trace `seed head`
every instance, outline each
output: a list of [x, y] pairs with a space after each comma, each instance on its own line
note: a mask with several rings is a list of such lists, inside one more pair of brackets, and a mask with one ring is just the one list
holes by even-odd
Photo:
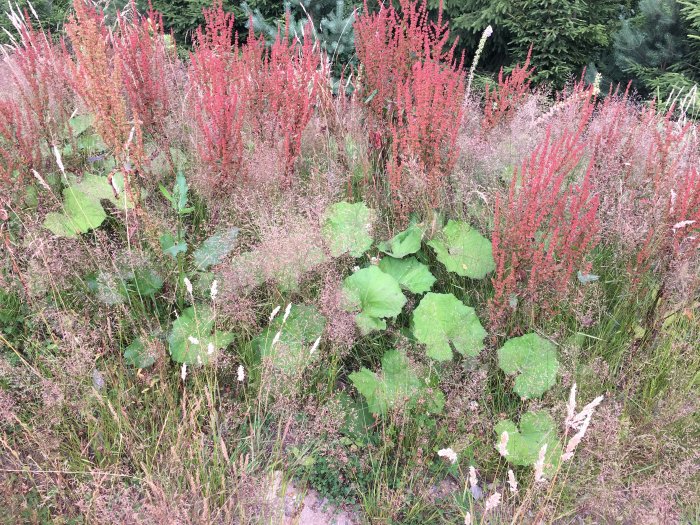
[[438, 451], [438, 456], [441, 457], [445, 458], [449, 460], [451, 464], [455, 464], [457, 460], [458, 456], [456, 452], [451, 448], [446, 448]]

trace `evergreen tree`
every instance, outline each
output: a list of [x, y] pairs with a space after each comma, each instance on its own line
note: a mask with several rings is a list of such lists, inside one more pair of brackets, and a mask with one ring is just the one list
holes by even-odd
[[[471, 52], [475, 50], [479, 37], [486, 26], [492, 25], [494, 32], [482, 61], [483, 66], [493, 71], [516, 62], [523, 62], [532, 44], [532, 64], [536, 68], [534, 81], [547, 81], [559, 87], [573, 76], [578, 76], [583, 68], [590, 63], [599, 61], [605, 54], [611, 43], [611, 34], [620, 16], [628, 7], [626, 3], [614, 0], [521, 0], [516, 2], [508, 0], [444, 0], [445, 13], [449, 17], [453, 31], [460, 37], [462, 47]], [[431, 6], [436, 7], [440, 0], [431, 0]]]
[[[16, 2], [13, 0], [12, 5], [16, 12], [18, 8], [24, 14], [25, 10], [29, 14], [32, 24], [56, 35], [60, 34], [68, 11], [72, 4], [72, 0], [33, 0], [31, 4], [38, 18], [38, 21], [30, 9], [27, 0], [20, 0]], [[4, 5], [5, 9], [0, 10], [0, 44], [9, 44], [11, 37], [17, 36], [16, 31], [5, 12], [8, 8], [7, 2]]]
[[[189, 47], [192, 43], [192, 37], [195, 30], [205, 22], [203, 14], [204, 9], [211, 7], [213, 0], [151, 0], [152, 7], [162, 14], [165, 27], [167, 31], [172, 31], [178, 45]], [[239, 34], [242, 40], [245, 40], [246, 33], [245, 29], [248, 18], [248, 14], [238, 0], [223, 0], [223, 9], [234, 13], [235, 19], [235, 29]], [[149, 8], [149, 0], [136, 0], [139, 8], [143, 12]]]
[[242, 4], [244, 9], [252, 19], [255, 32], [262, 34], [268, 42], [274, 41], [279, 31], [283, 32], [288, 17], [290, 35], [300, 35], [304, 32], [308, 22], [312, 23], [316, 38], [323, 50], [327, 53], [332, 65], [334, 76], [338, 77], [344, 68], [349, 64], [354, 64], [354, 36], [353, 25], [357, 6], [343, 0], [287, 0], [283, 5], [283, 9], [279, 11], [279, 3], [276, 9], [266, 3], [257, 2], [254, 10], [246, 4]]
[[644, 95], [657, 97], [663, 101], [672, 91], [691, 88], [698, 79], [697, 70], [697, 63], [693, 56], [693, 49], [688, 35], [692, 30], [681, 12], [681, 5], [674, 0], [640, 0], [638, 11], [635, 15], [624, 20], [621, 28], [614, 38], [614, 51], [615, 63], [624, 76], [633, 80], [633, 85]]

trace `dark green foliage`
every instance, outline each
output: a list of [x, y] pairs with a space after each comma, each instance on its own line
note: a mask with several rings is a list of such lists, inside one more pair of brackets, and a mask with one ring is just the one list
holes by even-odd
[[[172, 31], [178, 46], [191, 46], [193, 35], [197, 28], [204, 23], [203, 9], [211, 7], [213, 0], [152, 0], [153, 8], [162, 14], [166, 31]], [[245, 24], [248, 17], [238, 3], [227, 0], [223, 0], [224, 10], [235, 13], [235, 29], [245, 38]], [[138, 0], [139, 9], [144, 13], [148, 8], [148, 0]]]
[[616, 67], [623, 73], [622, 77], [633, 78], [635, 87], [643, 94], [665, 98], [674, 90], [690, 88], [698, 79], [698, 48], [692, 49], [692, 41], [687, 35], [692, 32], [692, 24], [700, 25], [700, 16], [697, 7], [686, 5], [682, 11], [679, 3], [674, 0], [641, 0], [637, 11], [634, 16], [623, 20], [621, 29], [614, 36], [614, 58]]
[[11, 338], [21, 333], [27, 308], [19, 295], [12, 293], [8, 291], [0, 290], [0, 333], [9, 338]]
[[355, 503], [362, 499], [362, 495], [368, 491], [372, 484], [373, 472], [362, 465], [357, 455], [349, 454], [346, 461], [341, 461], [331, 456], [318, 456], [309, 465], [304, 467], [304, 473], [308, 482], [323, 498], [327, 498], [330, 504]]
[[255, 32], [263, 35], [268, 42], [274, 41], [279, 31], [284, 32], [287, 12], [289, 15], [289, 35], [302, 35], [308, 22], [312, 21], [314, 34], [322, 49], [328, 54], [335, 77], [339, 75], [348, 64], [354, 64], [354, 32], [353, 27], [356, 9], [361, 4], [343, 0], [301, 0], [285, 1], [282, 7], [279, 2], [258, 1], [252, 0], [249, 4], [243, 3], [243, 7], [252, 19]]
[[[532, 63], [535, 68], [534, 81], [549, 81], [558, 87], [573, 76], [578, 76], [586, 65], [599, 59], [606, 51], [611, 43], [610, 35], [619, 15], [626, 9], [626, 3], [612, 0], [526, 0], [515, 2], [507, 0], [445, 0], [445, 13], [450, 22], [451, 31], [461, 39], [460, 47], [466, 50], [469, 58], [473, 55], [483, 30], [490, 24], [495, 32], [487, 43], [480, 63], [482, 68], [492, 71], [524, 61], [532, 44]], [[439, 0], [431, 0], [431, 7], [437, 7]]]
[[[27, 0], [17, 0], [17, 2], [12, 1], [13, 9], [16, 4], [22, 12], [26, 11], [29, 15], [34, 26], [39, 26], [55, 35], [61, 32], [72, 2], [69, 0], [37, 0], [30, 2], [39, 18], [38, 22], [29, 8]], [[0, 11], [0, 44], [6, 44], [10, 42], [10, 38], [5, 30], [16, 38], [17, 34], [9, 19], [5, 14], [8, 10], [8, 3], [4, 2]]]

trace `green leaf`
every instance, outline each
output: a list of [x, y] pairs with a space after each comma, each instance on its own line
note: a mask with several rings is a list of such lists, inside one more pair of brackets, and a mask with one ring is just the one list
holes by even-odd
[[340, 391], [335, 398], [335, 400], [344, 415], [343, 423], [339, 430], [342, 434], [351, 438], [357, 446], [362, 446], [370, 442], [372, 430], [375, 421], [366, 403], [362, 401], [354, 401], [347, 393]]
[[76, 142], [78, 150], [84, 152], [99, 152], [108, 149], [99, 134], [93, 133], [85, 133], [78, 137], [77, 136]]
[[386, 328], [386, 324], [381, 318], [397, 317], [406, 301], [397, 281], [389, 275], [383, 272], [377, 266], [371, 266], [357, 271], [345, 279], [343, 285], [343, 291], [346, 302], [345, 306], [348, 311], [361, 311], [355, 319], [362, 333], [366, 334], [373, 330]]
[[88, 129], [93, 125], [94, 120], [94, 116], [91, 114], [86, 114], [82, 115], [78, 115], [70, 119], [69, 122], [70, 128], [72, 132], [73, 137], [77, 137], [84, 133]]
[[[100, 201], [108, 200], [120, 209], [133, 208], [133, 203], [122, 195], [118, 199], [114, 194], [114, 190], [106, 178], [90, 174], [85, 174], [80, 182], [75, 181], [63, 191], [64, 203], [64, 213], [48, 213], [45, 219], [44, 226], [58, 236], [67, 237], [74, 237], [81, 233], [85, 233], [100, 226], [107, 216]], [[119, 188], [120, 174], [115, 174], [114, 179], [115, 185]], [[123, 175], [120, 182], [123, 189]]]
[[521, 398], [528, 399], [539, 397], [555, 384], [558, 367], [557, 353], [555, 345], [549, 341], [534, 333], [524, 335], [508, 340], [498, 352], [499, 367], [507, 374], [519, 374], [515, 380], [514, 391], [519, 394]]
[[475, 357], [484, 347], [484, 339], [487, 334], [475, 313], [474, 309], [465, 305], [452, 294], [427, 293], [413, 313], [413, 332], [417, 340], [426, 345], [428, 356], [439, 361], [445, 361], [452, 358], [452, 345], [456, 351], [463, 355]]
[[361, 313], [355, 316], [355, 320], [357, 325], [359, 329], [362, 334], [366, 334], [370, 333], [374, 331], [378, 331], [385, 330], [387, 327], [386, 321], [382, 319], [369, 316], [365, 314]]
[[206, 239], [194, 253], [193, 255], [197, 270], [205, 270], [211, 266], [219, 263], [234, 249], [236, 240], [239, 232], [239, 228], [233, 227], [229, 229], [215, 234]]
[[379, 250], [395, 258], [401, 259], [406, 255], [412, 254], [420, 250], [423, 235], [423, 231], [417, 224], [413, 224], [388, 241], [383, 242], [378, 245]]
[[143, 296], [152, 296], [162, 288], [163, 284], [163, 279], [153, 270], [149, 268], [136, 268], [134, 272], [133, 280], [137, 293]]
[[450, 220], [442, 232], [442, 238], [432, 240], [427, 244], [432, 247], [436, 253], [438, 260], [451, 272], [474, 279], [482, 279], [489, 273], [495, 270], [495, 263], [493, 258], [491, 242], [480, 234], [468, 224], [464, 222]]
[[392, 257], [383, 257], [378, 266], [380, 270], [394, 277], [402, 288], [416, 294], [424, 293], [430, 290], [436, 279], [430, 272], [428, 267], [418, 261], [415, 257], [411, 257], [404, 259], [396, 259]]
[[326, 211], [321, 232], [329, 245], [332, 256], [337, 257], [347, 252], [355, 258], [361, 257], [372, 245], [372, 238], [369, 233], [372, 227], [373, 219], [373, 212], [362, 202], [351, 204], [347, 202], [340, 202], [330, 206]]
[[87, 280], [87, 284], [90, 291], [95, 294], [97, 300], [102, 303], [111, 306], [124, 303], [127, 297], [127, 293], [122, 278], [106, 272], [101, 271], [94, 275], [88, 276]]
[[187, 250], [187, 245], [185, 241], [176, 242], [176, 241], [173, 235], [169, 233], [166, 233], [160, 236], [160, 242], [163, 253], [167, 254], [176, 259], [178, 253], [185, 253]]
[[81, 232], [77, 231], [72, 221], [63, 213], [51, 212], [46, 215], [43, 224], [43, 226], [54, 234], [60, 237], [71, 238], [75, 238]]
[[[103, 200], [108, 200], [116, 207], [121, 210], [128, 209], [133, 209], [134, 203], [127, 196], [124, 191], [124, 175], [118, 172], [113, 175], [112, 183], [114, 188], [110, 183], [107, 177], [90, 174], [88, 173], [84, 174], [82, 180], [72, 185], [72, 188], [83, 193], [96, 202]], [[119, 193], [115, 197], [115, 187]]]
[[[313, 306], [305, 305], [293, 305], [285, 323], [283, 315], [278, 315], [272, 323], [257, 337], [253, 341], [253, 348], [260, 353], [261, 357], [270, 359], [273, 366], [290, 374], [300, 372], [319, 355], [317, 348], [312, 355], [311, 351], [315, 341], [321, 336], [325, 327], [326, 319]], [[272, 344], [277, 333], [280, 334], [277, 343]]]
[[168, 339], [170, 353], [173, 360], [180, 363], [204, 365], [208, 363], [215, 358], [220, 349], [224, 348], [233, 341], [234, 335], [230, 333], [217, 331], [212, 333], [214, 325], [214, 316], [210, 308], [204, 305], [189, 307], [182, 312], [178, 319], [173, 322]]
[[428, 410], [432, 409], [436, 413], [441, 412], [444, 406], [444, 394], [437, 389], [429, 389], [425, 382], [420, 380], [404, 354], [396, 350], [388, 350], [382, 358], [382, 370], [381, 375], [364, 368], [349, 375], [350, 380], [359, 392], [365, 397], [370, 411], [375, 414], [386, 415], [389, 410], [405, 406], [409, 408], [414, 407], [419, 399], [425, 399]]
[[175, 202], [173, 197], [169, 190], [168, 190], [161, 184], [159, 184], [159, 189], [161, 193], [171, 204], [171, 205], [175, 206]]
[[538, 459], [540, 450], [544, 444], [547, 444], [547, 450], [545, 454], [545, 474], [550, 475], [556, 471], [561, 455], [561, 445], [557, 435], [555, 422], [547, 412], [543, 411], [528, 412], [521, 417], [520, 424], [520, 429], [510, 420], [502, 420], [494, 428], [498, 445], [502, 432], [508, 432], [508, 441], [506, 447], [507, 453], [504, 457], [512, 464], [523, 466], [533, 465]]
[[175, 186], [173, 187], [172, 198], [173, 196], [172, 202], [177, 212], [181, 214], [187, 213], [192, 210], [187, 208], [188, 196], [188, 185], [183, 172], [179, 171], [176, 176]]
[[151, 366], [155, 363], [156, 357], [149, 349], [150, 343], [144, 344], [141, 338], [137, 338], [124, 350], [124, 358], [127, 363], [137, 368], [147, 368]]
[[94, 199], [82, 192], [67, 188], [63, 193], [65, 214], [72, 227], [76, 232], [85, 233], [92, 229], [99, 227], [107, 216], [100, 202]]
[[32, 185], [30, 185], [25, 188], [24, 202], [29, 209], [36, 210], [39, 204], [38, 193], [36, 187]]

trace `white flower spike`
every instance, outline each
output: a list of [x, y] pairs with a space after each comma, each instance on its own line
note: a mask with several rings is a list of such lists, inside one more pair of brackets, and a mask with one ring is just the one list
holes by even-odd
[[540, 449], [536, 463], [534, 465], [534, 470], [535, 482], [539, 483], [546, 481], [544, 477], [544, 470], [546, 453], [548, 445], [546, 442]]
[[509, 435], [507, 431], [505, 431], [501, 434], [499, 443], [496, 447], [500, 455], [504, 457], [508, 455], [507, 445], [509, 440]]
[[289, 303], [286, 308], [285, 311], [282, 322], [285, 323], [290, 313], [292, 305], [292, 303]]

